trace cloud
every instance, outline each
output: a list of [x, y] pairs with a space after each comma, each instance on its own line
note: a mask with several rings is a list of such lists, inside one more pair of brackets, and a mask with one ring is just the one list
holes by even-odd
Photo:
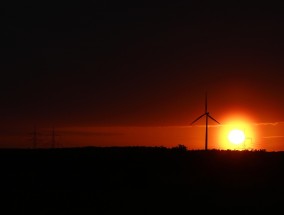
[[261, 125], [274, 126], [276, 126], [280, 124], [284, 124], [284, 122], [282, 121], [278, 121], [280, 122], [268, 122], [256, 123], [252, 124], [257, 126]]
[[[278, 121], [280, 122], [265, 122], [255, 123], [251, 123], [251, 125], [258, 126], [273, 126], [284, 125], [284, 122], [282, 121]], [[235, 125], [233, 124], [217, 124], [215, 125], [208, 125], [208, 127], [217, 127], [228, 126]], [[191, 127], [205, 127], [205, 125], [190, 125], [192, 126], [188, 126]]]
[[266, 139], [279, 138], [284, 138], [284, 136], [264, 136], [266, 137], [261, 137]]
[[103, 132], [87, 131], [79, 131], [69, 130], [71, 131], [66, 131], [60, 132], [61, 134], [66, 135], [70, 135], [75, 136], [79, 135], [86, 136], [114, 136], [123, 135], [123, 133], [115, 132]]

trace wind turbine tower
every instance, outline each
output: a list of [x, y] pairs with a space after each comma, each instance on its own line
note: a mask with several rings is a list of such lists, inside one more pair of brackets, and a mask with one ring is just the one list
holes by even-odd
[[210, 115], [208, 111], [207, 102], [207, 92], [205, 95], [205, 113], [200, 116], [191, 123], [191, 125], [193, 124], [204, 116], [206, 117], [206, 124], [205, 128], [206, 126], [205, 135], [205, 149], [207, 152], [208, 148], [208, 118], [209, 118], [218, 123], [219, 125], [220, 123], [218, 121], [211, 116]]

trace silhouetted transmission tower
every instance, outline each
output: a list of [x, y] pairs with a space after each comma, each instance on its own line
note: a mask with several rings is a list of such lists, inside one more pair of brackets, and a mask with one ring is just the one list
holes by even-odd
[[37, 148], [38, 142], [38, 134], [36, 126], [34, 126], [34, 129], [32, 135], [32, 148], [35, 148], [33, 149]]
[[55, 131], [54, 125], [52, 128], [51, 137], [51, 147], [54, 148], [58, 148], [59, 146], [58, 141], [56, 141], [56, 136], [58, 136]]

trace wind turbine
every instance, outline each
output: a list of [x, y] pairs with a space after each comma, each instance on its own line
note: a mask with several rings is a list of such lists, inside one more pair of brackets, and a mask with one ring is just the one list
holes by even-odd
[[247, 137], [246, 134], [245, 129], [243, 130], [245, 137], [245, 139], [243, 145], [245, 151], [246, 147], [246, 140], [250, 140], [250, 147], [252, 144], [252, 137]]
[[208, 148], [208, 118], [212, 119], [213, 120], [219, 124], [221, 124], [218, 121], [211, 116], [210, 115], [207, 109], [207, 92], [205, 95], [205, 113], [200, 116], [191, 123], [191, 125], [193, 124], [204, 116], [206, 117], [206, 124], [205, 139], [205, 150], [209, 149]]

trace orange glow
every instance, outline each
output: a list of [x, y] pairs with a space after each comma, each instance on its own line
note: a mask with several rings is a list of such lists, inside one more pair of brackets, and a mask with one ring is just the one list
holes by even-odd
[[239, 150], [253, 149], [254, 147], [253, 140], [255, 140], [256, 134], [255, 130], [253, 128], [252, 124], [251, 119], [242, 115], [231, 115], [222, 120], [223, 123], [220, 127], [220, 131], [218, 139], [219, 145], [220, 143], [220, 148], [224, 149]]

